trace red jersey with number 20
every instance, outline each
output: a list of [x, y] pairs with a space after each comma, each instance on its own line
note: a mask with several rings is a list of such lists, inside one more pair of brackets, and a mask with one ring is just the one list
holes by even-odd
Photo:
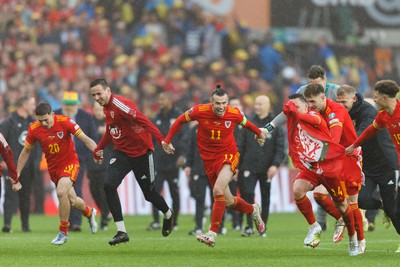
[[198, 125], [197, 142], [200, 156], [206, 160], [214, 159], [220, 157], [222, 152], [234, 154], [238, 151], [234, 135], [235, 125], [240, 124], [244, 127], [251, 130], [257, 134], [262, 133], [255, 125], [248, 121], [242, 112], [237, 108], [228, 106], [224, 115], [222, 116], [218, 116], [213, 112], [211, 104], [201, 104], [194, 107], [184, 113], [186, 120], [190, 121], [194, 120], [198, 121]]
[[376, 129], [380, 129], [387, 128], [391, 136], [393, 142], [396, 147], [397, 153], [399, 157], [399, 163], [400, 161], [400, 102], [398, 101], [397, 100], [396, 106], [392, 115], [391, 115], [384, 110], [381, 110], [377, 115], [373, 123], [373, 125]]
[[61, 115], [54, 115], [54, 124], [51, 129], [47, 129], [41, 125], [40, 121], [33, 122], [28, 129], [28, 133], [25, 142], [25, 148], [32, 149], [35, 142], [38, 141], [40, 144], [43, 152], [44, 152], [48, 167], [50, 173], [56, 172], [61, 165], [63, 169], [65, 165], [72, 164], [77, 164], [79, 163], [77, 155], [75, 151], [73, 140], [71, 135], [80, 136], [82, 133], [81, 127], [68, 117]]

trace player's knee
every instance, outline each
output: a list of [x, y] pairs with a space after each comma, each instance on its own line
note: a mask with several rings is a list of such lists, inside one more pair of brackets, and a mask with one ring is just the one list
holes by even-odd
[[148, 191], [150, 192], [143, 192], [144, 197], [146, 201], [151, 202], [153, 202], [155, 192], [154, 191], [152, 192]]
[[56, 194], [57, 192], [57, 198], [60, 199], [61, 199], [67, 196], [67, 191], [62, 189], [57, 189]]
[[305, 190], [301, 190], [298, 188], [293, 188], [293, 195], [295, 200], [298, 200], [303, 198], [306, 194], [304, 191]]
[[224, 194], [224, 190], [223, 190], [216, 186], [215, 188], [214, 186], [213, 193], [214, 196], [219, 195], [223, 195]]

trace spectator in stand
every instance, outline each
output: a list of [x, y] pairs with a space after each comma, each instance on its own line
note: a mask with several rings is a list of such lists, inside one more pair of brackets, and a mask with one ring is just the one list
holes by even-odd
[[280, 53], [273, 47], [273, 42], [272, 37], [269, 33], [263, 41], [260, 46], [259, 51], [259, 56], [262, 66], [261, 76], [268, 82], [273, 82], [278, 74], [284, 66], [284, 61]]

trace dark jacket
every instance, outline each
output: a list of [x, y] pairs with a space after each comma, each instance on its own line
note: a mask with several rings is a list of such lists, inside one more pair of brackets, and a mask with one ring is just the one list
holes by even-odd
[[[3, 121], [0, 126], [0, 130], [3, 134], [13, 153], [14, 157], [14, 162], [17, 163], [19, 156], [21, 152], [24, 147], [25, 139], [27, 135], [28, 129], [30, 124], [34, 121], [33, 118], [28, 117], [27, 119], [20, 117], [17, 112], [13, 112], [10, 116]], [[36, 144], [32, 152], [34, 154], [29, 157], [26, 167], [32, 171], [35, 163], [38, 165], [40, 160], [41, 151]], [[4, 173], [6, 174], [6, 169]]]
[[[387, 129], [383, 129], [362, 145], [363, 159], [363, 172], [367, 175], [378, 175], [389, 169], [398, 169], [398, 164], [397, 153], [394, 145], [391, 140], [390, 135]], [[356, 95], [357, 99], [349, 113], [353, 121], [358, 136], [370, 125], [372, 124], [377, 114], [377, 110], [370, 104], [364, 100], [361, 94], [357, 93]]]
[[186, 166], [191, 168], [191, 176], [197, 175], [201, 176], [205, 176], [206, 175], [201, 157], [200, 157], [197, 144], [197, 130], [198, 126], [196, 124], [196, 126], [189, 130], [186, 137], [185, 142], [186, 145], [185, 148]]
[[[98, 139], [97, 129], [95, 126], [93, 116], [84, 110], [80, 108], [79, 107], [77, 114], [74, 118], [70, 118], [73, 120], [79, 125], [84, 133], [89, 137], [94, 140]], [[92, 152], [88, 149], [84, 143], [76, 138], [74, 138], [75, 149], [78, 156], [79, 160], [89, 160], [93, 158]], [[59, 115], [63, 114], [61, 109], [59, 109], [54, 111], [55, 114]]]
[[[165, 153], [163, 149], [159, 145], [155, 145], [155, 154], [154, 152], [155, 166], [156, 170], [163, 171], [171, 171], [177, 169], [176, 163], [179, 156], [183, 155], [183, 145], [182, 138], [185, 134], [187, 127], [185, 124], [180, 130], [174, 137], [171, 143], [174, 146], [175, 150], [174, 154], [169, 154]], [[165, 137], [174, 121], [181, 115], [181, 111], [174, 107], [172, 109], [165, 113], [161, 109], [152, 120], [155, 126], [160, 130], [161, 134]]]
[[[273, 132], [267, 135], [266, 141], [263, 147], [260, 147], [254, 137], [254, 133], [247, 130], [243, 132], [242, 137], [238, 141], [238, 146], [241, 157], [239, 168], [240, 171], [248, 170], [254, 173], [262, 174], [266, 173], [270, 166], [274, 166], [279, 167], [286, 157], [284, 144], [285, 140], [283, 129], [281, 127], [277, 127]], [[251, 120], [255, 125], [261, 128], [268, 123], [275, 117], [270, 113], [266, 118], [262, 119], [255, 115]]]

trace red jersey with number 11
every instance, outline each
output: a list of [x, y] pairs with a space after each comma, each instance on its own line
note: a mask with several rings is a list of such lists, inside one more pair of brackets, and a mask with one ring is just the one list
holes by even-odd
[[[234, 154], [238, 151], [234, 135], [235, 126], [239, 124], [259, 135], [262, 131], [247, 119], [239, 109], [234, 107], [228, 106], [223, 116], [218, 116], [213, 112], [211, 104], [202, 104], [195, 106], [191, 109], [185, 112], [184, 115], [186, 122], [196, 120], [198, 123], [197, 142], [200, 156], [204, 159], [208, 160], [221, 157], [221, 153], [229, 153]], [[165, 139], [168, 143], [168, 138]]]

